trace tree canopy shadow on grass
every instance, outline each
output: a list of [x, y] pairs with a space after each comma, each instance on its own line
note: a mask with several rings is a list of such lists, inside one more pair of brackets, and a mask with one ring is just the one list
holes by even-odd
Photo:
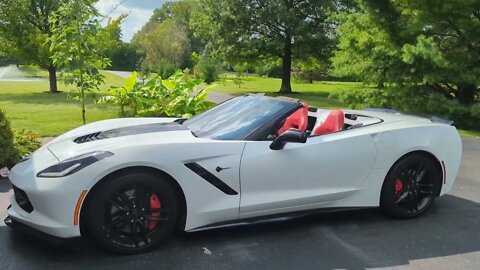
[[[68, 93], [63, 93], [53, 94], [45, 92], [46, 93], [26, 93], [20, 94], [8, 93], [0, 95], [0, 102], [23, 103], [33, 104], [54, 105], [62, 104], [75, 105], [80, 105], [77, 101], [68, 98]], [[94, 103], [94, 99], [92, 95], [88, 99], [89, 103], [92, 104]]]
[[[102, 265], [102, 269], [110, 269], [136, 267], [154, 265], [158, 268], [181, 269], [245, 269], [264, 266], [270, 269], [309, 269], [313, 268], [332, 269], [361, 269], [377, 267], [389, 267], [409, 265], [412, 260], [426, 259], [463, 254], [480, 251], [480, 234], [478, 234], [478, 218], [480, 214], [479, 203], [448, 195], [436, 202], [427, 214], [421, 218], [410, 220], [394, 220], [386, 218], [375, 209], [312, 215], [285, 221], [227, 228], [187, 234], [177, 234], [157, 249], [149, 253], [125, 257], [114, 256], [92, 248], [82, 240], [71, 240], [65, 245], [56, 246], [15, 234], [5, 227], [0, 227], [0, 252], [8, 255], [9, 260], [0, 264], [6, 266], [23, 268], [27, 267], [40, 268], [50, 265], [62, 266], [62, 268], [83, 268]], [[207, 248], [213, 253], [209, 256], [204, 255], [203, 248]]]

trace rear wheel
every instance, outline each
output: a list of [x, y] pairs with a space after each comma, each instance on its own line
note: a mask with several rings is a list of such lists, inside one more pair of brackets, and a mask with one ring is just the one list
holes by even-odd
[[158, 245], [174, 230], [178, 216], [178, 203], [175, 191], [166, 180], [152, 174], [140, 172], [130, 172], [116, 177], [107, 181], [96, 190], [89, 201], [87, 208], [87, 223], [88, 235], [100, 246], [110, 251], [126, 254], [134, 254], [147, 251]]
[[405, 157], [398, 161], [391, 169], [386, 178], [382, 188], [380, 204], [381, 208], [388, 214], [393, 217], [406, 219], [418, 217], [422, 214], [431, 206], [441, 187], [441, 183], [442, 176], [431, 159], [423, 155], [418, 154], [414, 154]]

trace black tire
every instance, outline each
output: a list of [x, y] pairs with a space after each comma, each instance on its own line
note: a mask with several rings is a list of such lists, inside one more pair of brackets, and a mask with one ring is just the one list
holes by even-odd
[[390, 170], [386, 178], [382, 187], [380, 202], [380, 206], [385, 213], [394, 218], [407, 219], [415, 218], [421, 215], [430, 207], [434, 200], [438, 196], [442, 183], [442, 176], [435, 164], [429, 157], [419, 154], [411, 154], [397, 161]]
[[[175, 191], [167, 181], [159, 176], [144, 172], [129, 172], [122, 175], [118, 175], [101, 184], [90, 197], [86, 209], [86, 221], [87, 237], [106, 250], [111, 252], [130, 255], [149, 251], [157, 246], [170, 235], [175, 228], [179, 214], [178, 198]], [[157, 208], [152, 205], [155, 204]]]

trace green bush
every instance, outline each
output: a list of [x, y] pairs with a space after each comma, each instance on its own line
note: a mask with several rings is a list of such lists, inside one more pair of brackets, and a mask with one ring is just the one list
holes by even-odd
[[352, 108], [356, 109], [371, 108], [390, 108], [406, 112], [434, 115], [446, 118], [452, 120], [458, 128], [473, 130], [480, 130], [480, 104], [476, 104], [472, 106], [464, 106], [453, 100], [449, 100], [439, 94], [433, 93], [419, 89], [409, 88], [402, 89], [394, 87], [390, 87], [384, 89], [372, 88], [344, 91], [332, 93], [329, 97], [337, 99], [347, 104]]
[[213, 59], [203, 58], [194, 68], [194, 72], [196, 76], [197, 77], [203, 79], [205, 83], [210, 84], [218, 80], [220, 69], [219, 64], [212, 60]]
[[281, 63], [278, 63], [274, 61], [272, 62], [262, 62], [258, 63], [255, 67], [255, 73], [262, 77], [279, 78], [283, 77], [282, 76], [282, 67]]
[[112, 62], [111, 63], [110, 70], [123, 71], [128, 71], [135, 70], [139, 65], [140, 60], [143, 56], [138, 51], [137, 47], [131, 43], [121, 43], [119, 46], [111, 50], [108, 55]]
[[20, 157], [21, 158], [25, 157], [29, 155], [41, 147], [41, 145], [38, 134], [35, 133], [29, 130], [23, 129], [17, 129], [13, 128], [12, 130], [14, 135], [14, 145]]
[[0, 168], [13, 166], [19, 159], [20, 157], [19, 153], [14, 144], [14, 135], [10, 127], [10, 122], [6, 117], [4, 112], [0, 110]]
[[113, 103], [119, 105], [119, 116], [144, 116], [167, 117], [176, 117], [189, 118], [212, 107], [212, 103], [205, 100], [211, 88], [202, 89], [198, 89], [202, 82], [201, 80], [192, 80], [188, 75], [179, 70], [167, 80], [163, 80], [160, 76], [155, 77], [145, 82], [137, 82], [137, 74], [135, 71], [131, 77], [127, 79], [123, 87], [113, 87], [106, 96], [101, 99], [98, 103]]
[[168, 78], [173, 75], [176, 71], [177, 69], [175, 65], [171, 63], [164, 60], [161, 60], [157, 65], [154, 70], [157, 73], [163, 78]]

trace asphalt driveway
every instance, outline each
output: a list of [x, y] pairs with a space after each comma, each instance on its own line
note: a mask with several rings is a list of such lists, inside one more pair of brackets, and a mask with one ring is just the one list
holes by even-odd
[[[464, 138], [464, 151], [462, 164], [453, 192], [437, 201], [426, 215], [418, 219], [405, 221], [387, 219], [375, 209], [340, 213], [322, 214], [281, 222], [261, 224], [195, 233], [176, 235], [155, 251], [145, 254], [125, 257], [107, 254], [94, 248], [81, 240], [73, 240], [62, 246], [56, 246], [15, 234], [0, 221], [0, 269], [165, 269], [361, 269], [372, 268], [401, 269], [405, 268], [420, 269], [480, 269], [480, 140]], [[0, 218], [3, 220], [11, 191], [8, 181], [0, 181]]]

